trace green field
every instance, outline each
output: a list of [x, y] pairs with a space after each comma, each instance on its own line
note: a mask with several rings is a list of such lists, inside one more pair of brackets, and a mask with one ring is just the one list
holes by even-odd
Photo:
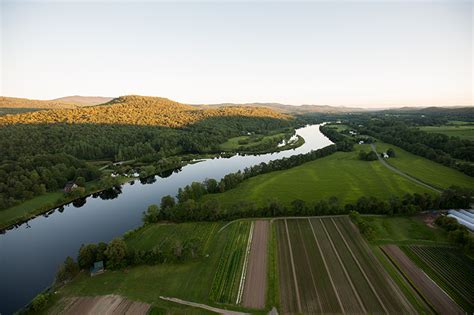
[[251, 227], [251, 222], [247, 221], [238, 221], [226, 227], [227, 232], [230, 233], [230, 238], [227, 240], [226, 245], [222, 253], [215, 273], [210, 296], [212, 300], [219, 303], [232, 304], [238, 304], [237, 299], [246, 252], [248, 244], [249, 234]]
[[377, 245], [388, 244], [396, 244], [400, 245], [405, 244], [438, 244], [443, 243], [448, 244], [446, 233], [444, 230], [427, 226], [420, 217], [414, 216], [410, 217], [400, 216], [363, 216], [364, 220], [369, 223], [375, 232], [374, 239], [370, 242]]
[[[474, 188], [474, 178], [464, 174], [458, 171], [429, 160], [425, 158], [415, 155], [395, 146], [381, 142], [377, 142], [376, 145], [377, 152], [383, 152], [390, 148], [394, 149], [396, 156], [392, 158], [385, 159], [389, 164], [397, 168], [403, 172], [435, 187], [444, 188], [454, 185]], [[356, 150], [361, 147], [367, 150], [368, 145], [355, 145]]]
[[447, 247], [433, 246], [404, 246], [402, 248], [409, 257], [446, 292], [468, 313], [474, 313], [474, 297], [472, 290], [474, 283], [474, 261], [463, 254], [459, 249]]
[[[263, 136], [265, 135], [256, 135], [242, 136], [234, 137], [229, 139], [225, 142], [220, 145], [221, 149], [227, 152], [234, 152], [237, 150], [250, 150], [254, 147], [262, 143], [267, 141], [272, 142], [279, 142], [287, 135], [284, 133], [276, 133], [278, 134], [269, 135]], [[249, 142], [246, 144], [240, 144], [241, 141]]]
[[[108, 271], [101, 275], [92, 278], [86, 273], [82, 273], [70, 283], [59, 289], [58, 298], [70, 296], [88, 296], [112, 294], [117, 294], [131, 299], [151, 303], [156, 309], [166, 309], [175, 314], [201, 314], [205, 312], [161, 300], [159, 296], [175, 297], [190, 301], [195, 301], [223, 308], [223, 305], [217, 305], [209, 298], [217, 267], [222, 259], [222, 255], [227, 245], [235, 240], [234, 232], [238, 224], [233, 224], [219, 232], [217, 232], [225, 223], [184, 223], [182, 224], [154, 224], [146, 227], [127, 239], [127, 244], [138, 249], [148, 249], [153, 247], [165, 238], [177, 240], [183, 242], [187, 239], [196, 237], [207, 241], [202, 244], [204, 249], [200, 258], [185, 262], [160, 264], [152, 266], [144, 265], [132, 267], [118, 271]], [[245, 224], [247, 228], [247, 236], [250, 223]]]
[[459, 137], [459, 138], [474, 141], [474, 124], [461, 124], [448, 124], [440, 126], [426, 126], [420, 127], [421, 130], [432, 133], [439, 133], [444, 134], [448, 136]]
[[308, 201], [315, 201], [336, 196], [343, 203], [353, 202], [363, 196], [372, 196], [383, 199], [387, 199], [394, 195], [401, 196], [406, 193], [432, 193], [432, 191], [416, 184], [386, 168], [378, 161], [367, 162], [358, 159], [358, 152], [337, 152], [329, 156], [286, 170], [273, 172], [248, 179], [235, 188], [224, 193], [208, 195], [203, 199], [215, 198], [225, 205], [229, 205], [239, 200], [254, 200], [260, 205], [271, 199], [276, 199], [287, 204], [296, 199]]

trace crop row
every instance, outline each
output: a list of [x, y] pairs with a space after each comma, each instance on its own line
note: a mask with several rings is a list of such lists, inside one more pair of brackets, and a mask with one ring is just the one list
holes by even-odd
[[470, 313], [474, 311], [474, 296], [472, 293], [472, 288], [474, 284], [474, 270], [472, 260], [456, 249], [444, 247], [422, 246], [409, 246], [403, 248], [410, 258], [416, 263], [436, 282], [466, 311]]
[[240, 221], [241, 222], [236, 222], [227, 227], [228, 231], [225, 232], [229, 233], [226, 244], [219, 261], [212, 285], [210, 296], [213, 301], [220, 303], [232, 304], [236, 303], [236, 299], [238, 293], [246, 251], [248, 244], [248, 240], [251, 224], [250, 222]]

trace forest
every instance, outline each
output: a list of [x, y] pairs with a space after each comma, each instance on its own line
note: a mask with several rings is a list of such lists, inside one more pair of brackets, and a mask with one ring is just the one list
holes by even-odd
[[[78, 109], [63, 109], [13, 115], [7, 115], [0, 117], [0, 164], [0, 209], [4, 209], [46, 192], [62, 189], [67, 182], [79, 179], [85, 182], [101, 178], [101, 173], [92, 161], [121, 161], [136, 160], [145, 164], [165, 158], [185, 154], [220, 153], [219, 145], [229, 138], [249, 133], [264, 134], [274, 130], [295, 127], [299, 122], [267, 109], [241, 108], [229, 108], [213, 110], [198, 110], [190, 106], [159, 98], [124, 97], [109, 104]], [[41, 121], [42, 117], [74, 116], [84, 110], [83, 120], [79, 119], [74, 123], [68, 123], [67, 119], [59, 119], [54, 121]], [[88, 112], [93, 117], [107, 117], [107, 122], [84, 120], [87, 116]], [[39, 119], [32, 124], [31, 119]]]

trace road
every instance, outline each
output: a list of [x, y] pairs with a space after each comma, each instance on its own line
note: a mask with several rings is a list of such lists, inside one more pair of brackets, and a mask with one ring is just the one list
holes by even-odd
[[432, 190], [438, 193], [441, 193], [442, 191], [434, 187], [415, 178], [403, 172], [397, 168], [389, 164], [377, 153], [375, 144], [371, 144], [371, 146], [372, 150], [376, 153], [379, 161], [386, 167], [392, 171], [402, 176], [403, 176], [413, 182], [424, 187]]

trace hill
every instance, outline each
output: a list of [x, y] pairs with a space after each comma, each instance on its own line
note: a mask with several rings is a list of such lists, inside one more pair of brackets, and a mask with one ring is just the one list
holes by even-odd
[[51, 100], [54, 101], [78, 104], [87, 106], [92, 105], [96, 105], [103, 104], [109, 102], [114, 98], [112, 97], [90, 96], [83, 96], [76, 95], [72, 96], [68, 96]]
[[20, 123], [25, 124], [52, 123], [60, 123], [79, 124], [83, 123], [102, 124], [147, 125], [173, 127], [179, 127], [191, 124], [207, 118], [216, 117], [238, 116], [251, 117], [261, 117], [283, 119], [290, 117], [265, 107], [238, 106], [211, 108], [201, 108], [172, 101], [166, 98], [150, 97], [132, 95], [116, 98], [105, 104], [89, 107], [66, 109], [58, 109], [26, 113], [14, 115], [7, 115], [0, 117], [0, 125]]
[[64, 108], [77, 108], [79, 105], [76, 103], [63, 101], [53, 100], [37, 100], [22, 98], [6, 97], [0, 96], [0, 108], [30, 108], [41, 109]]
[[282, 113], [294, 114], [317, 113], [342, 113], [357, 112], [368, 111], [364, 108], [346, 107], [340, 106], [318, 105], [289, 105], [277, 103], [246, 103], [244, 104], [226, 103], [219, 104], [201, 105], [202, 106], [211, 108], [216, 107], [224, 107], [243, 106], [260, 107], [269, 108], [278, 111]]

